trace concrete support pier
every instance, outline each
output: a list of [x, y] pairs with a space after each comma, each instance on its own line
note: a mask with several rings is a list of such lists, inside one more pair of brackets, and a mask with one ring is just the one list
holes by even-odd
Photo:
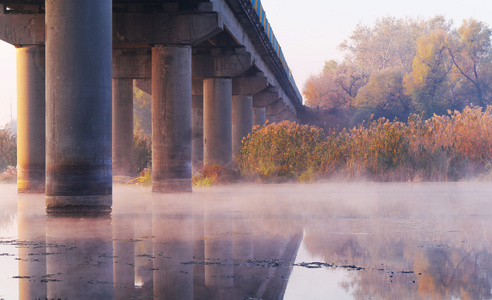
[[191, 46], [185, 45], [173, 45], [169, 46], [155, 45], [152, 49], [152, 146], [153, 192], [191, 192], [192, 188], [191, 177], [191, 154], [192, 124], [191, 120], [192, 110], [192, 85], [191, 62]]
[[262, 126], [265, 124], [266, 120], [266, 108], [264, 107], [254, 107], [253, 110], [253, 124], [254, 126], [258, 125]]
[[250, 95], [233, 95], [232, 98], [232, 144], [233, 154], [236, 155], [241, 148], [242, 144], [242, 139], [252, 132], [253, 122], [253, 97]]
[[133, 79], [113, 79], [113, 108], [112, 131], [113, 141], [112, 145], [113, 149], [113, 175], [118, 176], [133, 176], [133, 91]]
[[192, 164], [203, 161], [204, 154], [203, 133], [203, 95], [192, 96], [192, 111], [193, 116], [192, 119]]
[[211, 163], [230, 164], [232, 160], [232, 81], [230, 78], [205, 78], [203, 84], [204, 108], [204, 163]]
[[26, 46], [17, 48], [17, 133], [17, 185], [19, 193], [45, 193], [45, 50], [44, 46]]
[[112, 134], [111, 130], [112, 118], [111, 114], [112, 102], [112, 0], [45, 0], [46, 17], [46, 142], [46, 204], [48, 213], [75, 213], [86, 212], [107, 213], [111, 211], [112, 199]]

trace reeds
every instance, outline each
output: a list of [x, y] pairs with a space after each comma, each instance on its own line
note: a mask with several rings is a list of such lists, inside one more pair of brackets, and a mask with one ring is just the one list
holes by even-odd
[[242, 176], [250, 178], [259, 178], [264, 180], [281, 179], [294, 179], [300, 181], [308, 181], [323, 178], [365, 179], [375, 181], [455, 181], [470, 178], [490, 172], [492, 157], [492, 106], [483, 111], [480, 107], [466, 107], [462, 112], [454, 111], [445, 116], [435, 116], [425, 121], [420, 115], [411, 115], [407, 123], [392, 121], [381, 118], [338, 133], [332, 132], [327, 133], [317, 127], [287, 122], [269, 124], [254, 128], [253, 133], [243, 140], [243, 146], [235, 161]]

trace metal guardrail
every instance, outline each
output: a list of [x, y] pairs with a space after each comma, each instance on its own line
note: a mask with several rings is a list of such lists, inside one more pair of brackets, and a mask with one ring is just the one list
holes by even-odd
[[262, 29], [266, 35], [270, 44], [277, 56], [287, 77], [302, 104], [302, 96], [298, 89], [292, 74], [291, 70], [288, 65], [280, 45], [266, 16], [265, 10], [263, 8], [260, 0], [250, 0], [244, 2], [249, 2], [259, 19], [260, 24], [263, 28]]

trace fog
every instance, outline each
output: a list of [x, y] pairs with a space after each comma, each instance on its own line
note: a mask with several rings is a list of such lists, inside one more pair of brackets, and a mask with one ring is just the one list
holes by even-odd
[[49, 217], [45, 214], [44, 195], [17, 195], [15, 185], [1, 184], [0, 241], [0, 262], [3, 271], [0, 280], [0, 299], [62, 298], [77, 299], [165, 298], [174, 299], [299, 299], [300, 294], [312, 299], [326, 299], [328, 293], [338, 299], [453, 298], [490, 298], [492, 285], [492, 224], [491, 203], [492, 187], [486, 183], [320, 183], [316, 184], [292, 184], [236, 185], [195, 188], [191, 194], [155, 194], [148, 187], [114, 185], [113, 210], [111, 216], [100, 218], [78, 217]]

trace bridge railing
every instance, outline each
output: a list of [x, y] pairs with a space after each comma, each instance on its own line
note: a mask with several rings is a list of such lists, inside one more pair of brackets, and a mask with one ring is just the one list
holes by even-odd
[[302, 103], [302, 98], [301, 94], [298, 89], [292, 74], [292, 72], [287, 63], [281, 47], [266, 16], [265, 10], [263, 8], [260, 0], [248, 0], [252, 6], [258, 17], [263, 30], [266, 35], [271, 46], [276, 54], [279, 61], [300, 102]]

